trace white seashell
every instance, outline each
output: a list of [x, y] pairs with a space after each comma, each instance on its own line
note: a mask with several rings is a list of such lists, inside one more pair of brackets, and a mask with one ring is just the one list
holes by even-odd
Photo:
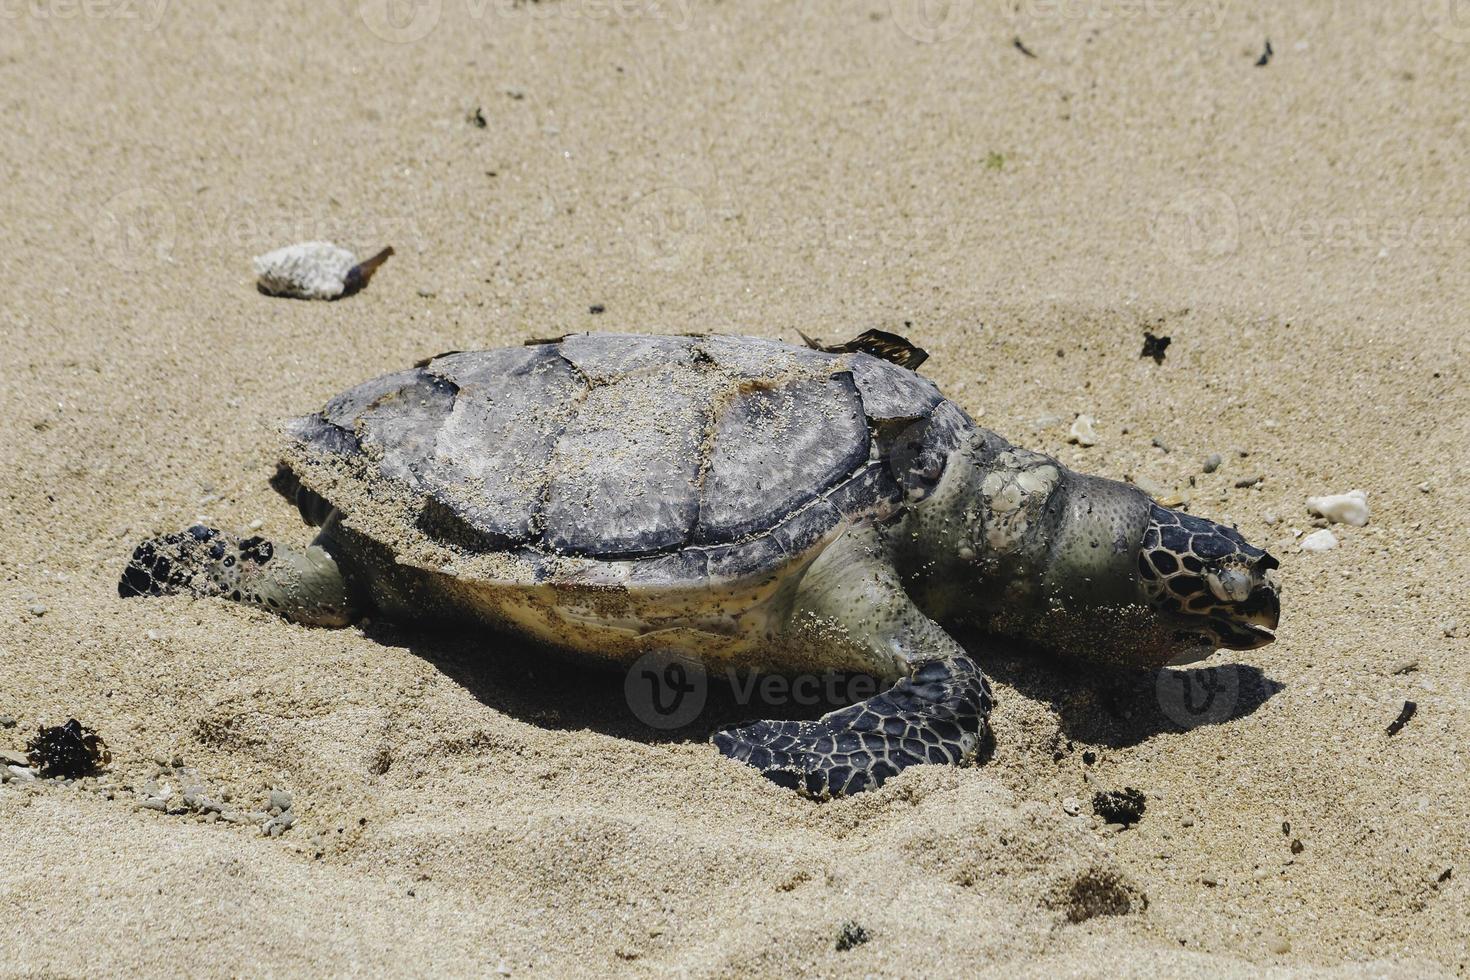
[[1082, 414], [1077, 416], [1069, 431], [1068, 441], [1084, 447], [1089, 447], [1097, 444], [1097, 438], [1094, 427], [1094, 419], [1088, 415]]
[[333, 300], [356, 292], [363, 288], [376, 270], [394, 252], [390, 246], [360, 264], [354, 254], [331, 243], [318, 241], [287, 246], [254, 258], [254, 268], [259, 290], [265, 294], [302, 299]]
[[1360, 489], [1355, 489], [1343, 494], [1308, 497], [1306, 503], [1309, 512], [1324, 517], [1334, 523], [1344, 523], [1355, 526], [1363, 526], [1368, 523], [1370, 513], [1366, 492]]
[[1304, 552], [1321, 552], [1336, 549], [1339, 545], [1338, 540], [1329, 529], [1320, 529], [1302, 539], [1299, 545], [1300, 550]]

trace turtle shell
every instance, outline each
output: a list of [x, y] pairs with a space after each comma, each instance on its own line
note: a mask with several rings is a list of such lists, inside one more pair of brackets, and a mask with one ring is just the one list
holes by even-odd
[[929, 382], [904, 368], [861, 352], [834, 354], [758, 338], [586, 334], [520, 347], [442, 354], [412, 369], [375, 378], [332, 398], [321, 412], [288, 423], [288, 462], [306, 485], [352, 516], [369, 506], [378, 516], [360, 529], [401, 549], [410, 538], [441, 547], [435, 562], [463, 552], [513, 554], [541, 568], [555, 558], [629, 564], [632, 579], [674, 580], [747, 575], [785, 563], [851, 520], [883, 520], [933, 488], [968, 419]]

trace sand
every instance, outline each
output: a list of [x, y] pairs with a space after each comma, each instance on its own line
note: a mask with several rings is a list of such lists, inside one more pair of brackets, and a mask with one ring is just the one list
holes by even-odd
[[[18, 749], [37, 725], [76, 717], [105, 735], [114, 761], [99, 785], [0, 785], [0, 974], [792, 974], [1464, 974], [1470, 961], [1470, 741], [1467, 364], [1470, 33], [1446, 4], [1256, 4], [1193, 0], [918, 4], [556, 0], [528, 5], [430, 0], [389, 19], [384, 4], [27, 3], [0, 4], [4, 229], [1, 372], [0, 673], [0, 748]], [[987, 426], [1093, 473], [1135, 478], [1241, 530], [1282, 558], [1285, 616], [1275, 645], [1208, 661], [1216, 702], [1186, 709], [1179, 675], [1104, 675], [967, 638], [996, 679], [995, 756], [983, 768], [915, 768], [875, 793], [822, 805], [794, 797], [690, 738], [640, 728], [616, 678], [589, 679], [487, 637], [433, 637], [387, 627], [313, 631], [217, 601], [119, 601], [114, 582], [135, 540], [205, 517], [298, 543], [309, 533], [269, 487], [277, 423], [361, 379], [435, 353], [588, 329], [847, 336], [872, 327], [904, 331], [934, 355], [923, 370]], [[270, 299], [253, 290], [250, 257], [297, 240], [398, 251], [365, 292], [335, 304]], [[297, 823], [284, 834], [146, 810], [125, 787], [184, 785], [175, 757], [212, 793], [254, 810], [273, 787], [290, 791]], [[1367, 490], [1373, 518], [1327, 553], [1298, 554], [1308, 495]], [[1142, 822], [1120, 833], [1090, 816], [1091, 793], [1127, 785], [1149, 797]], [[1138, 356], [1145, 330], [1173, 338], [1162, 365]], [[1066, 443], [1076, 413], [1096, 419], [1097, 446]], [[834, 940], [849, 919], [871, 939], [842, 953]], [[1074, 922], [1078, 893], [1117, 913]], [[1419, 710], [1395, 736], [1385, 732], [1407, 699]]]

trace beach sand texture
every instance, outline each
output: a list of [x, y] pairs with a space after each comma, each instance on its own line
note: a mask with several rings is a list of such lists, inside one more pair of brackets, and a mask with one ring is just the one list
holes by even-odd
[[[1447, 3], [1041, 2], [716, 3], [703, 0], [246, 4], [19, 0], [0, 4], [1, 249], [0, 708], [0, 749], [20, 750], [37, 726], [78, 718], [104, 735], [114, 761], [96, 785], [0, 784], [0, 975], [383, 973], [476, 975], [663, 974], [1345, 975], [1464, 975], [1470, 962], [1470, 595], [1467, 315], [1470, 304], [1470, 29]], [[922, 370], [986, 426], [1085, 471], [1134, 480], [1240, 529], [1282, 559], [1284, 621], [1273, 646], [1208, 661], [1215, 703], [1183, 700], [1187, 676], [1099, 674], [970, 638], [996, 680], [995, 755], [983, 768], [914, 768], [872, 794], [815, 805], [718, 756], [699, 736], [664, 738], [632, 719], [618, 677], [590, 677], [487, 638], [437, 637], [387, 626], [314, 631], [218, 601], [119, 601], [115, 580], [136, 540], [195, 520], [301, 543], [310, 533], [270, 487], [278, 423], [362, 379], [433, 354], [593, 329], [845, 338], [872, 327], [902, 332], [933, 354]], [[251, 256], [312, 238], [396, 253], [363, 293], [332, 304], [268, 298], [253, 288]], [[1373, 518], [1326, 553], [1298, 553], [1307, 496], [1366, 489]], [[139, 805], [148, 783], [175, 807], [189, 784], [245, 813], [288, 791], [296, 823], [283, 833]], [[1091, 794], [1128, 785], [1148, 795], [1144, 819], [1121, 833], [1091, 816]], [[1066, 443], [1077, 413], [1096, 419], [1097, 446]], [[1145, 331], [1173, 338], [1162, 364], [1139, 356]], [[863, 926], [868, 942], [836, 950], [844, 922]], [[1408, 699], [1419, 710], [1395, 735], [1385, 732]]]

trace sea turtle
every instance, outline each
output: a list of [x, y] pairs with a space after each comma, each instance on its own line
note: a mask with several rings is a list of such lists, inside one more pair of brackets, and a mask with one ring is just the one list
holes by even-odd
[[970, 761], [984, 734], [993, 695], [984, 674], [942, 625], [969, 621], [997, 636], [1096, 661], [1152, 666], [1270, 642], [1280, 613], [1273, 558], [1229, 527], [1163, 507], [1133, 485], [1081, 474], [984, 429], [912, 368], [924, 354], [898, 337], [872, 332], [845, 345], [804, 347], [754, 337], [581, 334], [509, 348], [442, 354], [340, 393], [317, 412], [289, 421], [276, 485], [320, 531], [311, 546], [297, 548], [199, 526], [139, 544], [118, 583], [121, 596], [186, 592], [253, 604], [303, 624], [342, 626], [365, 614], [494, 628], [606, 663], [627, 665], [655, 651], [752, 673], [861, 672], [892, 686], [875, 696], [813, 720], [759, 721], [715, 732], [714, 746], [782, 783], [820, 797], [861, 791], [915, 763]]

